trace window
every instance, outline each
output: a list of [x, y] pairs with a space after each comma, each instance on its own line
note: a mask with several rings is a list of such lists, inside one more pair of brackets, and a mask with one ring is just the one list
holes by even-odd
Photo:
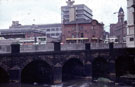
[[130, 38], [130, 41], [134, 41], [134, 38]]
[[52, 27], [51, 31], [55, 31], [54, 27], [53, 29]]
[[51, 36], [55, 36], [54, 32], [53, 34], [52, 32]]
[[75, 37], [73, 33], [72, 36], [73, 39]]
[[50, 37], [50, 34], [47, 34], [47, 37]]
[[47, 29], [47, 31], [50, 31], [50, 29]]
[[61, 34], [57, 33], [56, 32], [56, 36], [59, 36]]
[[115, 39], [115, 42], [118, 42], [118, 39]]
[[92, 30], [94, 30], [94, 26], [92, 26]]
[[94, 35], [91, 37], [95, 37], [95, 35]]
[[59, 31], [59, 28], [56, 28], [56, 31]]
[[84, 37], [83, 33], [81, 33], [81, 37]]
[[46, 41], [46, 38], [39, 38], [40, 41]]
[[79, 26], [79, 30], [83, 30], [83, 26]]

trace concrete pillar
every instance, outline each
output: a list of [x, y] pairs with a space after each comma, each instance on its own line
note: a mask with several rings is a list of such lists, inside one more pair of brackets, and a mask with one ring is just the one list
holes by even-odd
[[90, 51], [91, 47], [90, 43], [86, 43], [85, 45], [85, 49], [86, 51]]
[[86, 55], [85, 66], [85, 75], [87, 79], [92, 79], [92, 67], [91, 58], [90, 60], [91, 56], [91, 52], [90, 54], [91, 46], [91, 44], [90, 43], [86, 43], [85, 46]]
[[115, 64], [115, 60], [110, 60], [109, 65], [109, 76], [111, 80], [115, 81], [116, 79], [116, 75]]
[[20, 53], [20, 44], [11, 44], [11, 53], [13, 54]]
[[115, 68], [116, 70], [115, 63], [114, 50], [114, 43], [109, 43], [109, 54], [111, 58], [109, 59], [111, 59], [109, 63], [109, 76], [111, 80], [115, 81], [116, 79], [116, 73]]
[[85, 65], [85, 73], [86, 79], [92, 79], [92, 63], [89, 61], [87, 61]]
[[55, 42], [54, 45], [54, 51], [60, 51], [61, 49], [61, 47], [60, 42]]
[[113, 55], [114, 43], [109, 43], [109, 52], [110, 56]]
[[54, 82], [52, 83], [57, 84], [63, 83], [62, 82], [62, 68], [61, 64], [57, 63], [54, 67], [53, 72], [53, 80]]
[[9, 74], [10, 82], [19, 83], [21, 82], [21, 69], [20, 68], [15, 66], [16, 67], [14, 67], [9, 70]]

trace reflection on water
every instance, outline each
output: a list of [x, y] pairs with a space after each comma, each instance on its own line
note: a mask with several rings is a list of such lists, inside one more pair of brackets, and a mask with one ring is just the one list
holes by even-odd
[[14, 83], [6, 84], [0, 84], [0, 87], [133, 87], [131, 86], [115, 86], [114, 84], [104, 83], [92, 83], [91, 81], [87, 80], [75, 80], [73, 81], [65, 82], [61, 84], [55, 85], [51, 85], [43, 84], [41, 85], [42, 84], [38, 85], [22, 84], [12, 84]]

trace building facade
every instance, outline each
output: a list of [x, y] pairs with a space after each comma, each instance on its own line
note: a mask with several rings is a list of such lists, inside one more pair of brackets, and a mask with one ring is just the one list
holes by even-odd
[[126, 39], [127, 31], [127, 26], [126, 28], [127, 24], [127, 21], [124, 21], [124, 12], [122, 8], [120, 8], [118, 14], [118, 22], [114, 24], [110, 24], [110, 37], [116, 37], [118, 41], [118, 43], [125, 43]]
[[87, 20], [89, 21], [93, 20], [92, 19], [93, 14], [92, 16], [92, 10], [85, 5], [84, 4], [74, 5], [73, 6], [74, 1], [68, 0], [67, 2], [67, 6], [63, 6], [61, 7], [61, 11], [62, 23], [66, 24], [72, 21], [74, 21], [83, 22]]
[[3, 29], [1, 30], [0, 31], [0, 37], [4, 37], [5, 39], [18, 38], [26, 38], [35, 37], [42, 36], [46, 36], [46, 33], [42, 31], [31, 29]]
[[16, 21], [13, 21], [12, 24], [9, 29], [10, 29], [14, 30], [12, 29], [24, 30], [22, 29], [28, 30], [32, 30], [41, 31], [45, 33], [47, 37], [48, 37], [51, 38], [49, 37], [56, 38], [60, 38], [62, 33], [61, 28], [61, 24], [60, 23], [54, 24], [45, 24], [35, 25], [37, 24], [29, 25], [22, 25], [18, 23], [20, 22]]
[[104, 29], [103, 28], [104, 24], [100, 23], [96, 20], [93, 20], [90, 22], [87, 21], [83, 23], [77, 23], [63, 24], [62, 29], [62, 43], [93, 43], [102, 42], [103, 38]]
[[128, 14], [127, 23], [127, 28], [128, 26], [127, 31], [126, 43], [127, 47], [135, 47], [135, 0], [127, 0], [127, 16]]

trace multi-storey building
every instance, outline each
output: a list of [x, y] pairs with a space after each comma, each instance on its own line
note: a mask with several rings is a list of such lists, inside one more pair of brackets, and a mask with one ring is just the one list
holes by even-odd
[[135, 0], [127, 0], [127, 16], [128, 14], [127, 25], [128, 25], [127, 28], [128, 26], [127, 30], [127, 34], [126, 43], [127, 47], [135, 47]]
[[103, 41], [103, 37], [104, 31], [103, 27], [104, 25], [103, 23], [99, 23], [97, 20], [93, 20], [91, 21], [86, 21], [82, 23], [77, 23], [79, 24], [73, 23], [67, 24], [63, 24], [62, 29], [62, 43], [98, 43]]
[[33, 30], [45, 32], [45, 33], [47, 37], [60, 38], [62, 33], [61, 28], [61, 24], [60, 23], [56, 24], [44, 24], [40, 25], [42, 24], [38, 25], [35, 24], [31, 25], [22, 25], [18, 23], [20, 22], [16, 21], [13, 21], [12, 24], [9, 29], [15, 30], [14, 29], [22, 30], [23, 32], [24, 28], [26, 30]]
[[[92, 16], [92, 10], [85, 5], [84, 4], [74, 5], [73, 6], [74, 1], [69, 0], [67, 1], [68, 5], [67, 6], [63, 6], [61, 7], [61, 11], [62, 17], [61, 15], [62, 19], [62, 21], [65, 25], [66, 24], [70, 22], [76, 21], [81, 23], [82, 21], [82, 23], [87, 20], [89, 21], [93, 20], [92, 19], [93, 14]], [[76, 20], [71, 20], [71, 19], [75, 19]]]
[[124, 21], [124, 12], [122, 8], [120, 8], [118, 14], [118, 22], [114, 24], [110, 24], [110, 37], [117, 37], [115, 38], [119, 41], [116, 42], [121, 43], [125, 43], [126, 39], [127, 31], [127, 26], [126, 28], [127, 24], [127, 21]]

